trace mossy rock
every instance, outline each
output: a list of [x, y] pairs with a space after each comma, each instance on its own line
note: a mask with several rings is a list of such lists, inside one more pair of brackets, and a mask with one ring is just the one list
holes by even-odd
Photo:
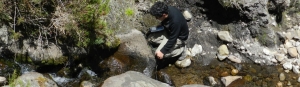
[[29, 57], [25, 55], [21, 54], [17, 54], [15, 60], [18, 62], [32, 64], [47, 65], [57, 65], [67, 63], [65, 62], [69, 59], [65, 56], [63, 56], [59, 58], [54, 58], [56, 59], [52, 58], [48, 58], [48, 60], [35, 61], [33, 60]]

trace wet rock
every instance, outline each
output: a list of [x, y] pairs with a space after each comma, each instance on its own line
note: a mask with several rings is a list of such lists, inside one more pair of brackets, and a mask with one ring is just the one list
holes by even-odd
[[169, 84], [170, 86], [174, 86], [174, 83], [170, 76], [166, 73], [161, 71], [159, 71], [155, 74], [157, 74], [157, 80], [158, 80], [165, 83]]
[[214, 78], [215, 77], [209, 76], [208, 79], [210, 83], [212, 86], [217, 84], [217, 83]]
[[[144, 36], [140, 31], [136, 30], [129, 30], [131, 31], [121, 33], [116, 35], [119, 39], [120, 37], [120, 45], [117, 51], [108, 59], [111, 62], [103, 63], [103, 64], [112, 69], [107, 73], [111, 73], [116, 72], [120, 69], [121, 69], [121, 72], [120, 73], [124, 71], [134, 70], [135, 71], [142, 72], [146, 75], [150, 77], [151, 77], [152, 74], [154, 70], [156, 63], [155, 65], [155, 60], [154, 55], [151, 50], [151, 49], [148, 45], [146, 40]], [[100, 65], [102, 64], [100, 63], [99, 63]]]
[[94, 84], [90, 83], [92, 82], [87, 81], [83, 81], [80, 83], [80, 87], [94, 87]]
[[183, 11], [183, 16], [184, 16], [187, 21], [188, 19], [188, 21], [192, 19], [193, 16], [192, 15], [188, 10], [184, 10], [186, 11]]
[[14, 83], [16, 87], [21, 87], [29, 85], [32, 87], [58, 87], [56, 83], [52, 80], [48, 78], [47, 78], [41, 74], [36, 72], [30, 72], [26, 73], [22, 75], [15, 80], [14, 79], [13, 85]]
[[238, 72], [238, 70], [236, 69], [232, 69], [231, 71], [231, 75], [236, 75]]
[[292, 48], [288, 48], [288, 52], [290, 56], [294, 58], [298, 56], [297, 48], [295, 47], [290, 47]]
[[184, 85], [180, 87], [211, 87], [209, 86], [198, 84], [193, 84], [191, 85]]
[[232, 61], [236, 63], [241, 63], [241, 59], [233, 55], [229, 55], [227, 58]]
[[292, 85], [290, 81], [288, 81], [287, 85], [290, 86]]
[[229, 74], [226, 70], [224, 73], [223, 71], [220, 75], [220, 76], [225, 77], [225, 76], [229, 76]]
[[283, 83], [279, 81], [276, 85], [276, 87], [283, 87]]
[[241, 79], [243, 77], [241, 76], [228, 76], [224, 77], [221, 77], [221, 80], [225, 86], [227, 86], [232, 82], [238, 79]]
[[171, 87], [171, 86], [165, 83], [163, 83], [148, 77], [145, 75], [139, 72], [131, 71], [127, 71], [127, 72], [122, 74], [111, 77], [110, 77], [104, 81], [103, 85], [101, 86], [104, 87]]
[[232, 42], [233, 41], [232, 37], [228, 31], [220, 31], [219, 33], [218, 31], [218, 36], [221, 40], [229, 42]]
[[279, 77], [280, 81], [284, 81], [286, 77], [285, 77], [284, 73], [280, 73]]
[[[229, 51], [226, 45], [221, 45], [218, 49], [218, 53], [219, 57], [218, 55], [219, 60], [223, 60], [229, 55]], [[224, 59], [224, 57], [225, 57], [225, 58]]]

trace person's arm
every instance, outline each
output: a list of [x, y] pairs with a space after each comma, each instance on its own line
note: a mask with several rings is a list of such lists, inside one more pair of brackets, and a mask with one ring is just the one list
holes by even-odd
[[165, 54], [176, 44], [178, 36], [179, 36], [180, 32], [180, 23], [178, 22], [173, 22], [175, 23], [171, 23], [169, 29], [170, 27], [170, 33], [169, 38], [167, 42], [164, 46], [160, 51], [164, 54]]

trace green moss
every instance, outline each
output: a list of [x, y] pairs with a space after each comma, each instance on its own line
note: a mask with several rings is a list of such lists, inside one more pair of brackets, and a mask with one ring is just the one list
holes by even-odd
[[134, 14], [134, 10], [130, 8], [128, 8], [125, 10], [125, 14], [128, 16], [133, 16]]
[[21, 54], [17, 54], [15, 58], [16, 61], [19, 62], [33, 64], [49, 65], [56, 65], [63, 64], [69, 59], [67, 57], [63, 56], [59, 58], [53, 59], [54, 58], [49, 58], [49, 60], [45, 60], [38, 62], [31, 61], [33, 60], [29, 57], [25, 55]]
[[67, 57], [63, 56], [64, 57], [54, 59], [52, 58], [48, 59], [50, 60], [45, 60], [41, 61], [41, 64], [46, 65], [56, 65], [63, 64], [69, 59]]

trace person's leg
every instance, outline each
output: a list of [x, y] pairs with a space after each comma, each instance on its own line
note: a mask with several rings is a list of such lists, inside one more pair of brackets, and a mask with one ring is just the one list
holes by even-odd
[[[182, 53], [185, 49], [184, 44], [181, 40], [177, 39], [176, 44], [170, 49], [168, 53], [164, 54], [164, 58], [173, 58], [182, 54]], [[166, 43], [167, 43], [168, 39], [165, 37], [162, 41], [161, 43], [156, 50], [156, 51], [161, 50]]]

